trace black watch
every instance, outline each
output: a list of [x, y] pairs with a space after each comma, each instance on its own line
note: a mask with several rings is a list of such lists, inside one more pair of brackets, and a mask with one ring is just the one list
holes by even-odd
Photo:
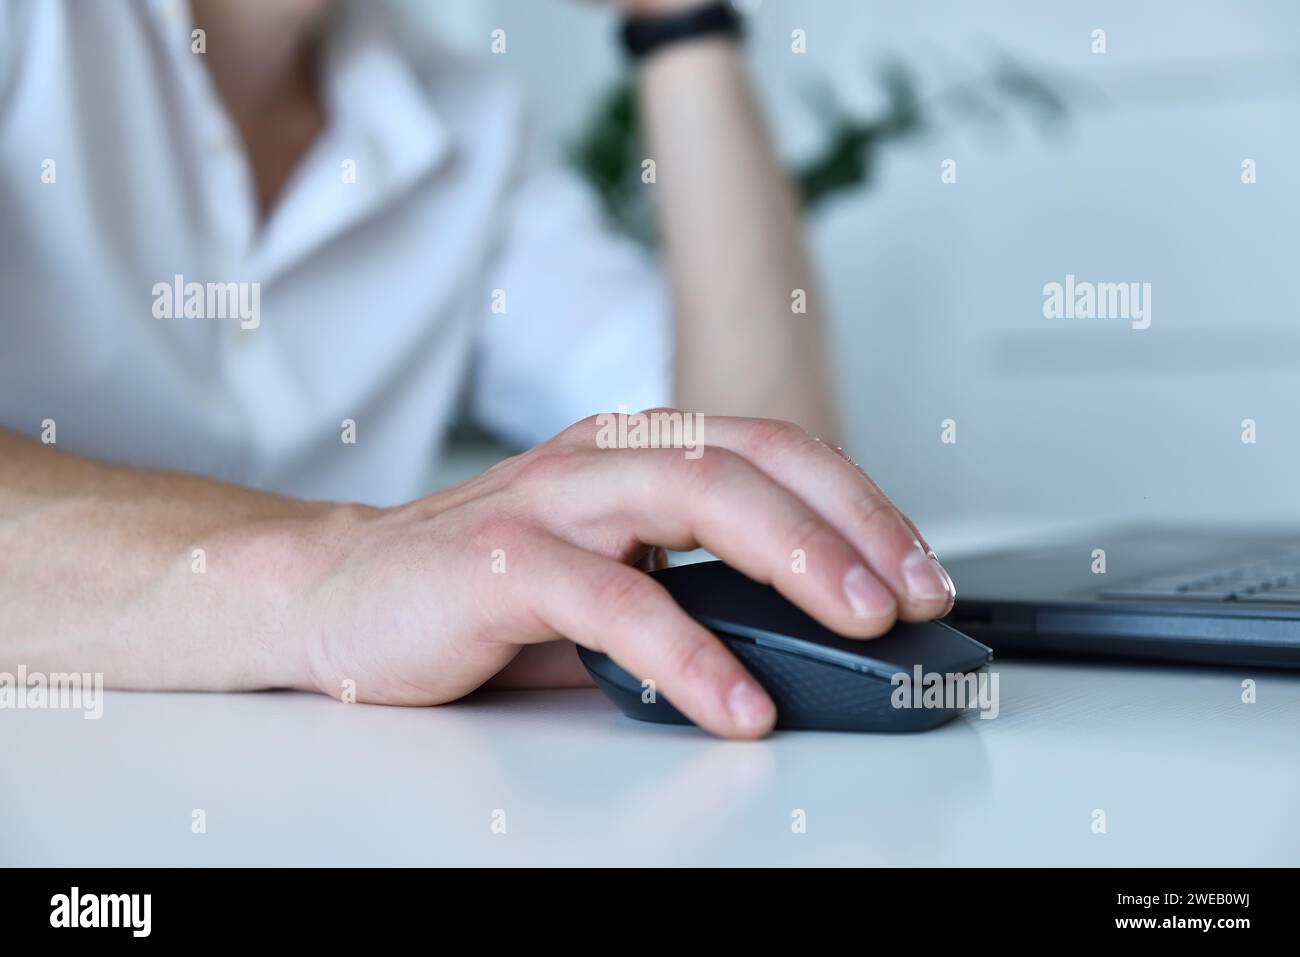
[[638, 60], [665, 46], [689, 39], [717, 35], [739, 38], [742, 33], [742, 21], [730, 2], [715, 2], [657, 17], [627, 17], [622, 26], [622, 44], [632, 60]]

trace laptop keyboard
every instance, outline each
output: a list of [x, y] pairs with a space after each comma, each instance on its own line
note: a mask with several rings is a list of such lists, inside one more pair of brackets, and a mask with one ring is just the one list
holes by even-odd
[[1233, 601], [1266, 604], [1300, 605], [1300, 552], [1294, 552], [1261, 562], [1208, 569], [1201, 572], [1184, 572], [1173, 575], [1162, 575], [1134, 582], [1121, 588], [1102, 591], [1099, 597], [1109, 599], [1209, 602]]

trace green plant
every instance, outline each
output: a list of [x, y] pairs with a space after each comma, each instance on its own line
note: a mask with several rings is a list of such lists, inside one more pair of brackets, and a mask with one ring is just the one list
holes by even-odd
[[[996, 125], [1006, 120], [1006, 108], [1017, 107], [1043, 130], [1060, 126], [1068, 116], [1065, 84], [1038, 75], [1007, 55], [1000, 55], [987, 74], [922, 99], [913, 73], [900, 63], [888, 64], [879, 75], [888, 105], [881, 116], [870, 121], [854, 120], [835, 111], [824, 87], [810, 91], [809, 100], [829, 127], [819, 154], [789, 171], [805, 209], [812, 209], [841, 192], [869, 185], [882, 150], [888, 145], [927, 132], [939, 132], [962, 121]], [[640, 177], [643, 152], [638, 140], [635, 94], [630, 80], [623, 79], [606, 96], [572, 151], [572, 162], [597, 191], [607, 213], [616, 226], [648, 244], [654, 243], [654, 232]]]

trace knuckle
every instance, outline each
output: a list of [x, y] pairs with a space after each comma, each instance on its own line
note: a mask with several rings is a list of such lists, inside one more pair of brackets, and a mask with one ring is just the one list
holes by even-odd
[[595, 585], [594, 607], [601, 609], [602, 614], [617, 620], [644, 618], [646, 606], [654, 599], [654, 584], [641, 573], [626, 566], [618, 565]]
[[758, 419], [750, 426], [747, 441], [747, 446], [754, 458], [779, 457], [815, 444], [817, 440], [801, 427], [789, 421], [770, 419]]
[[728, 450], [710, 446], [702, 455], [693, 459], [678, 455], [661, 456], [660, 460], [672, 471], [672, 478], [699, 496], [706, 498], [717, 492], [736, 475], [739, 457]]
[[677, 680], [688, 685], [705, 679], [711, 671], [712, 648], [707, 640], [681, 641], [671, 654], [669, 666]]
[[818, 546], [838, 544], [839, 537], [819, 516], [809, 513], [793, 522], [789, 532], [792, 548], [801, 548], [811, 554], [820, 550]]
[[866, 495], [852, 504], [850, 511], [853, 532], [862, 539], [871, 540], [884, 526], [902, 521], [892, 503], [886, 497], [874, 495]]

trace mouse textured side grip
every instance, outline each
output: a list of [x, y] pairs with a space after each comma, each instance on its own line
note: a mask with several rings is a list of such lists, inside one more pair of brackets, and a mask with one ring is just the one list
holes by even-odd
[[[772, 589], [751, 580], [718, 561], [670, 568], [654, 573], [686, 611], [715, 633], [771, 696], [778, 711], [777, 729], [888, 732], [922, 731], [942, 725], [961, 713], [957, 707], [894, 707], [892, 675], [921, 667], [922, 671], [961, 674], [977, 670], [991, 658], [990, 649], [941, 623], [899, 624], [886, 636], [869, 641], [848, 640], [825, 629]], [[579, 647], [579, 656], [599, 687], [626, 715], [647, 722], [690, 724], [663, 695], [650, 690], [605, 655]]]

